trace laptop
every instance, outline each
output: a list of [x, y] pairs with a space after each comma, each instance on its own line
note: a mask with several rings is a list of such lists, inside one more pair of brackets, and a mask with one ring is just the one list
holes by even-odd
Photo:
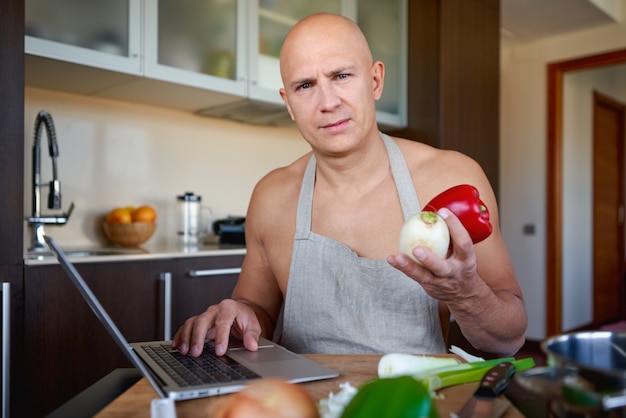
[[268, 377], [278, 377], [293, 383], [298, 383], [337, 377], [339, 373], [316, 362], [292, 352], [277, 344], [264, 338], [260, 338], [258, 351], [254, 352], [245, 349], [241, 341], [231, 340], [227, 354], [221, 357], [215, 355], [212, 341], [207, 341], [202, 355], [197, 358], [182, 355], [171, 348], [171, 341], [158, 341], [129, 343], [116, 326], [77, 270], [54, 239], [49, 236], [43, 237], [56, 256], [59, 262], [99, 320], [131, 362], [151, 384], [162, 399], [185, 400], [231, 393], [243, 389], [250, 381]]

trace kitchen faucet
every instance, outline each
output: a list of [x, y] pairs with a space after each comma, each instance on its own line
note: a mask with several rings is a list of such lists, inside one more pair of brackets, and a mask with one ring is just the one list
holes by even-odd
[[[40, 111], [36, 119], [34, 133], [34, 139], [32, 151], [32, 216], [25, 219], [32, 225], [32, 245], [30, 250], [42, 250], [47, 247], [43, 238], [44, 234], [44, 224], [64, 225], [67, 222], [74, 207], [72, 202], [67, 212], [59, 216], [41, 216], [41, 203], [40, 188], [45, 187], [49, 187], [48, 203], [48, 209], [61, 209], [61, 193], [60, 189], [61, 185], [57, 175], [57, 158], [59, 154], [54, 125], [51, 115], [46, 111]], [[40, 141], [42, 125], [45, 125], [48, 141], [49, 154], [52, 160], [53, 179], [47, 184], [41, 182], [41, 158]]]

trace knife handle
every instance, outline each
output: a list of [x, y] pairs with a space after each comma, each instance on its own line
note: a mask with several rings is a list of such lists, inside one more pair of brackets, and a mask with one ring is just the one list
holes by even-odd
[[488, 398], [493, 398], [497, 397], [505, 391], [508, 386], [510, 378], [514, 375], [516, 370], [514, 365], [510, 362], [504, 362], [495, 366], [486, 372], [481, 381], [479, 386], [474, 395], [475, 397]]

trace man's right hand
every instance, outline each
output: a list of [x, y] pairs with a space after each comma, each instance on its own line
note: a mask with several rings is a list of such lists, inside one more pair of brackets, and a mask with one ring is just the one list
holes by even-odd
[[179, 350], [181, 354], [196, 357], [202, 353], [205, 340], [215, 339], [215, 350], [217, 355], [221, 356], [226, 353], [231, 335], [242, 340], [246, 349], [253, 351], [258, 350], [258, 342], [262, 329], [255, 312], [248, 304], [230, 299], [226, 299], [216, 305], [212, 305], [203, 313], [187, 319], [174, 336], [171, 347]]

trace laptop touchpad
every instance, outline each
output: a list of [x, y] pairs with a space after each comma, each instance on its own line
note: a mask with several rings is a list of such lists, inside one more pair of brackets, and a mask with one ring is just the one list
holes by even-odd
[[274, 347], [260, 347], [256, 352], [245, 350], [246, 349], [229, 351], [228, 355], [236, 360], [241, 359], [252, 362], [281, 361], [297, 359], [298, 356], [287, 351]]

